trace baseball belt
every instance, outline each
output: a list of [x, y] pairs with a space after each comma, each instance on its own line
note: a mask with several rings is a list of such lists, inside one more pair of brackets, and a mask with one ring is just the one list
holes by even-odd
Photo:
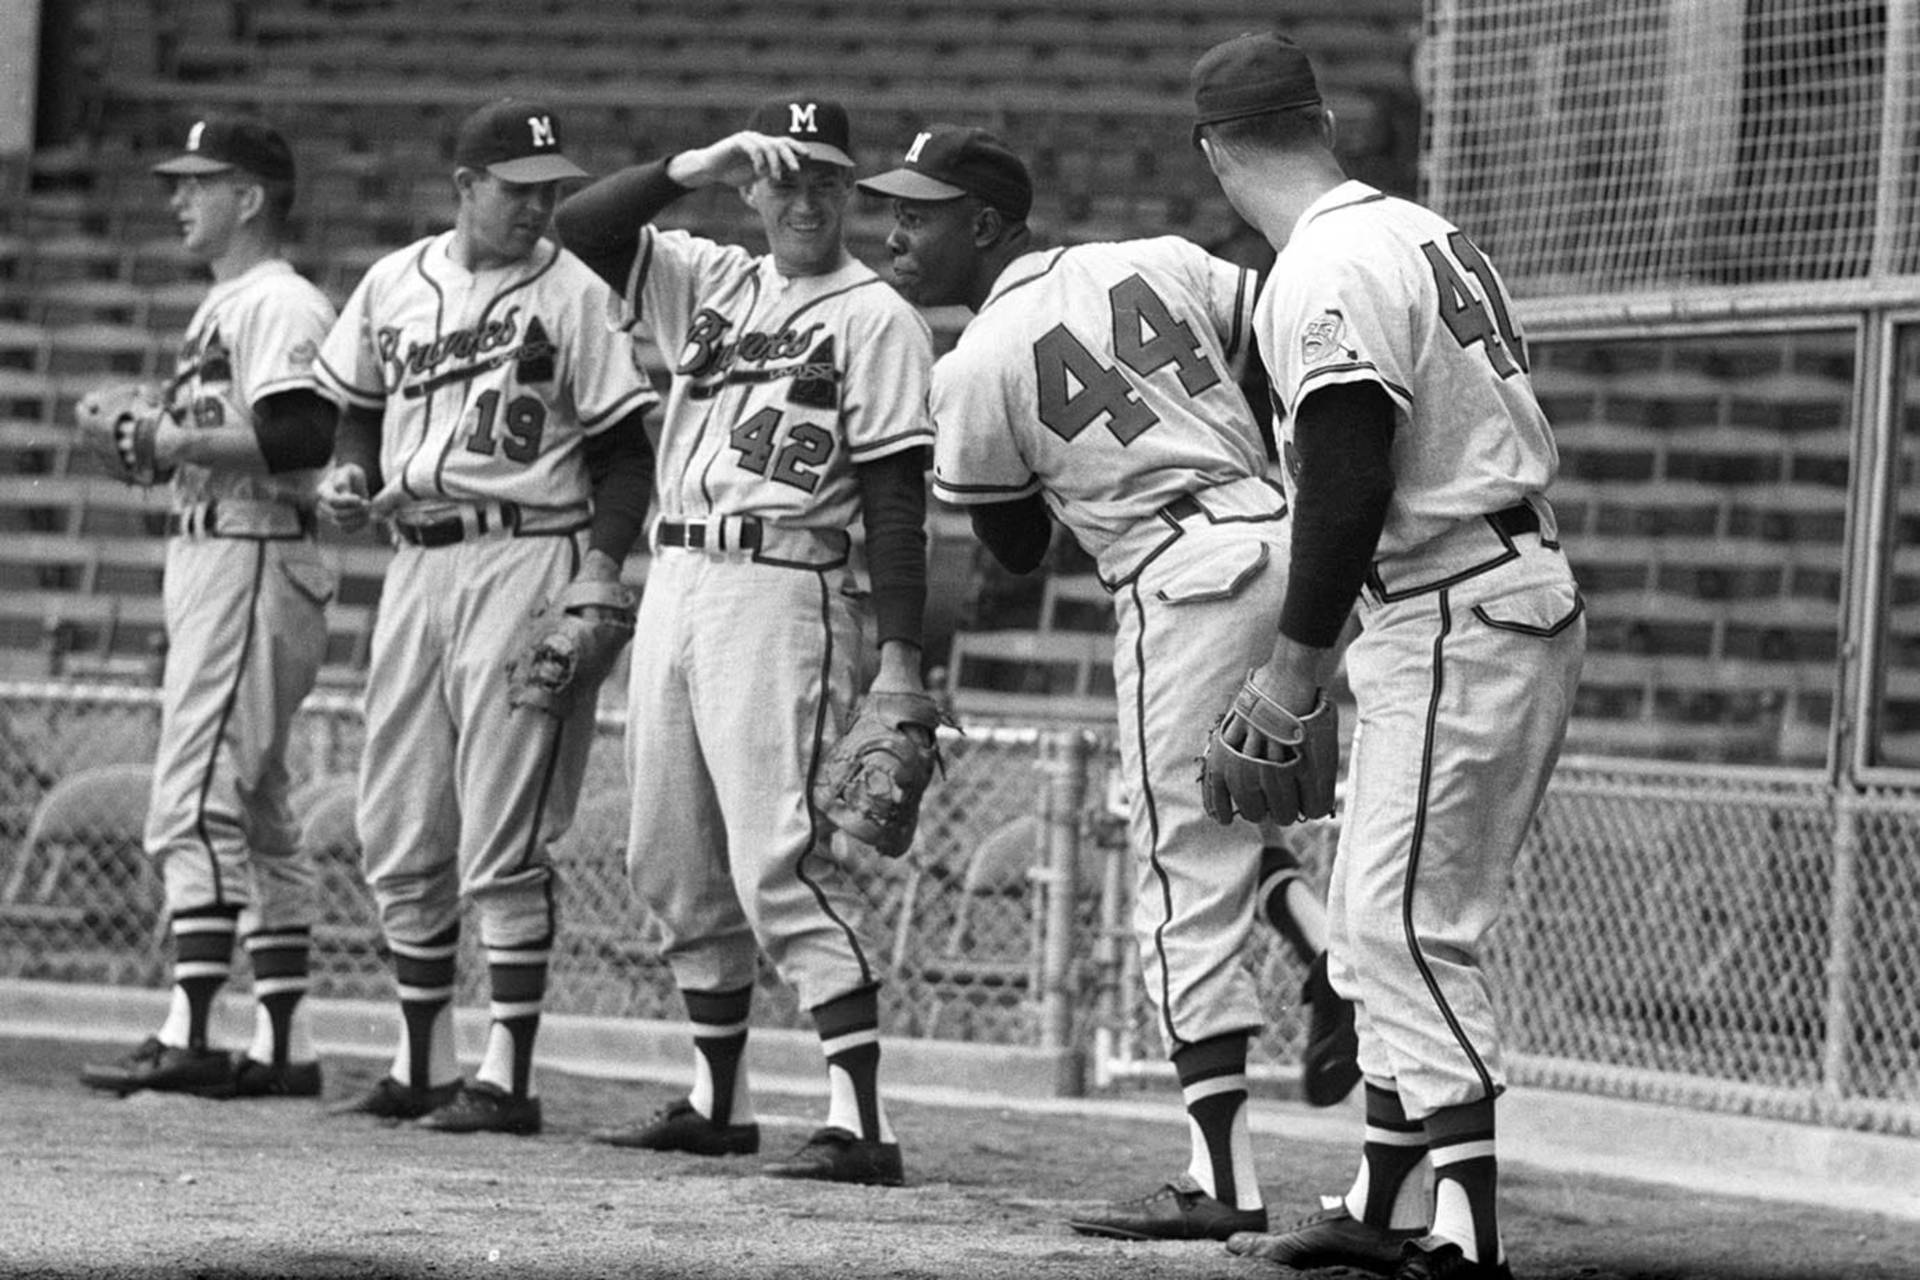
[[228, 499], [209, 501], [174, 510], [167, 517], [166, 527], [168, 536], [268, 540], [298, 540], [313, 536], [317, 528], [313, 511], [278, 502]]
[[1100, 580], [1111, 592], [1134, 578], [1145, 566], [1182, 537], [1192, 522], [1236, 525], [1269, 523], [1286, 518], [1289, 504], [1278, 484], [1264, 477], [1245, 477], [1197, 492], [1180, 495], [1131, 526], [1096, 556]]
[[757, 551], [763, 543], [763, 524], [759, 518], [751, 516], [717, 517], [703, 521], [659, 520], [655, 530], [656, 546], [700, 550], [711, 548], [716, 551]]
[[578, 532], [590, 525], [590, 513], [584, 506], [534, 513], [516, 503], [503, 501], [464, 505], [456, 511], [424, 518], [395, 517], [392, 523], [396, 537], [403, 542], [420, 548], [439, 548], [474, 539], [497, 536], [520, 537], [562, 536]]
[[711, 556], [751, 558], [755, 563], [794, 568], [820, 569], [835, 568], [847, 561], [851, 541], [845, 530], [790, 528], [750, 515], [714, 515], [701, 518], [660, 517], [651, 530], [651, 545], [655, 551], [670, 549], [701, 551]]
[[1463, 518], [1448, 530], [1405, 553], [1376, 560], [1367, 577], [1367, 587], [1382, 601], [1400, 600], [1453, 585], [1515, 560], [1522, 553], [1515, 540], [1527, 534], [1541, 535], [1543, 546], [1558, 547], [1544, 536], [1542, 515], [1530, 502], [1523, 502], [1483, 516]]

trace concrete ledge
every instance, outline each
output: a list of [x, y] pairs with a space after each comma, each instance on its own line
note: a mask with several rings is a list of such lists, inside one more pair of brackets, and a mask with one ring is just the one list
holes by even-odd
[[[1501, 1106], [1501, 1162], [1573, 1176], [1606, 1176], [1707, 1194], [1727, 1194], [1871, 1213], [1920, 1222], [1920, 1140], [1534, 1088], [1514, 1088]], [[1181, 1124], [1177, 1089], [1155, 1078], [1143, 1091], [1095, 1098], [1065, 1096], [1082, 1076], [1078, 1054], [896, 1038], [885, 1043], [889, 1095], [929, 1104], [1079, 1114], [1150, 1124]], [[130, 1044], [150, 1033], [166, 1015], [167, 992], [0, 979], [0, 1034]], [[682, 1082], [690, 1069], [691, 1045], [683, 1024], [549, 1014], [542, 1022], [539, 1057], [543, 1066], [603, 1078]], [[315, 1000], [312, 1006], [316, 1039], [323, 1054], [384, 1060], [394, 1051], [398, 1011], [384, 1002]], [[1261, 1096], [1249, 1124], [1256, 1135], [1286, 1141], [1322, 1142], [1357, 1149], [1363, 1117], [1357, 1092], [1345, 1105], [1325, 1110]], [[754, 1079], [766, 1091], [817, 1097], [826, 1091], [817, 1039], [809, 1032], [769, 1030], [754, 1032]], [[222, 1043], [244, 1043], [252, 1034], [250, 1003], [231, 995], [216, 1008], [215, 1035]], [[455, 1026], [465, 1060], [478, 1058], [487, 1024], [484, 1010], [460, 1009]]]

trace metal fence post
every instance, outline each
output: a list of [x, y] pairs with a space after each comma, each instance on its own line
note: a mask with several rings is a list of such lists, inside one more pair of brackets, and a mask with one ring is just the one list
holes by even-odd
[[1853, 975], [1859, 874], [1861, 810], [1844, 790], [1836, 795], [1832, 809], [1831, 845], [1833, 854], [1828, 922], [1828, 947], [1824, 980], [1824, 1037], [1821, 1066], [1821, 1089], [1825, 1102], [1836, 1103], [1845, 1099], [1853, 1089]]
[[1076, 731], [1046, 735], [1045, 741], [1050, 781], [1046, 793], [1046, 867], [1039, 877], [1045, 886], [1045, 910], [1041, 976], [1041, 1048], [1056, 1052], [1059, 1065], [1055, 1093], [1077, 1096], [1084, 1092], [1084, 1051], [1073, 1043], [1073, 1019], [1076, 1000], [1073, 943], [1077, 895], [1077, 877], [1090, 753], [1086, 734]]

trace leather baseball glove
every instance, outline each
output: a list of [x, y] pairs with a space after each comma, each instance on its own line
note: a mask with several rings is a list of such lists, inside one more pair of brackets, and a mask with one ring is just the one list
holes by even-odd
[[154, 440], [161, 422], [169, 413], [154, 387], [148, 384], [119, 384], [98, 388], [80, 399], [75, 410], [76, 421], [83, 444], [106, 468], [110, 474], [129, 484], [148, 486], [171, 477], [171, 468], [163, 469], [157, 463]]
[[634, 633], [637, 610], [636, 594], [616, 580], [588, 578], [575, 580], [532, 616], [508, 668], [510, 708], [530, 708], [564, 720], [583, 698], [592, 698]]
[[1249, 675], [1230, 706], [1213, 727], [1200, 760], [1202, 801], [1207, 815], [1228, 826], [1237, 814], [1252, 822], [1270, 821], [1283, 826], [1333, 813], [1339, 758], [1337, 710], [1322, 693], [1306, 717], [1294, 716], [1258, 688]]
[[851, 725], [831, 750], [812, 787], [813, 804], [841, 831], [890, 858], [904, 855], [915, 835], [921, 801], [936, 769], [944, 769], [937, 743], [937, 728], [947, 721], [931, 696], [918, 692], [870, 692], [857, 707]]

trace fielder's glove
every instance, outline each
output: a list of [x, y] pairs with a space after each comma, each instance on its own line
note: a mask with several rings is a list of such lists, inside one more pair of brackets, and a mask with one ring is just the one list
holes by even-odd
[[851, 725], [831, 750], [812, 787], [813, 803], [835, 827], [891, 859], [904, 854], [914, 838], [922, 797], [937, 768], [944, 768], [937, 746], [937, 729], [946, 719], [930, 695], [918, 692], [870, 692], [857, 708]]
[[530, 708], [564, 720], [583, 697], [592, 698], [634, 633], [637, 608], [636, 594], [616, 580], [591, 578], [575, 580], [532, 616], [508, 668], [510, 708]]
[[147, 487], [169, 478], [173, 472], [158, 465], [154, 442], [159, 427], [168, 412], [155, 389], [147, 384], [121, 384], [94, 389], [79, 401], [74, 414], [83, 444], [106, 468], [110, 474], [126, 483]]
[[1228, 826], [1237, 814], [1254, 823], [1266, 820], [1283, 826], [1333, 813], [1339, 758], [1337, 710], [1321, 693], [1313, 710], [1303, 718], [1291, 714], [1257, 687], [1249, 675], [1228, 710], [1215, 722], [1200, 760], [1202, 801], [1207, 815]]

